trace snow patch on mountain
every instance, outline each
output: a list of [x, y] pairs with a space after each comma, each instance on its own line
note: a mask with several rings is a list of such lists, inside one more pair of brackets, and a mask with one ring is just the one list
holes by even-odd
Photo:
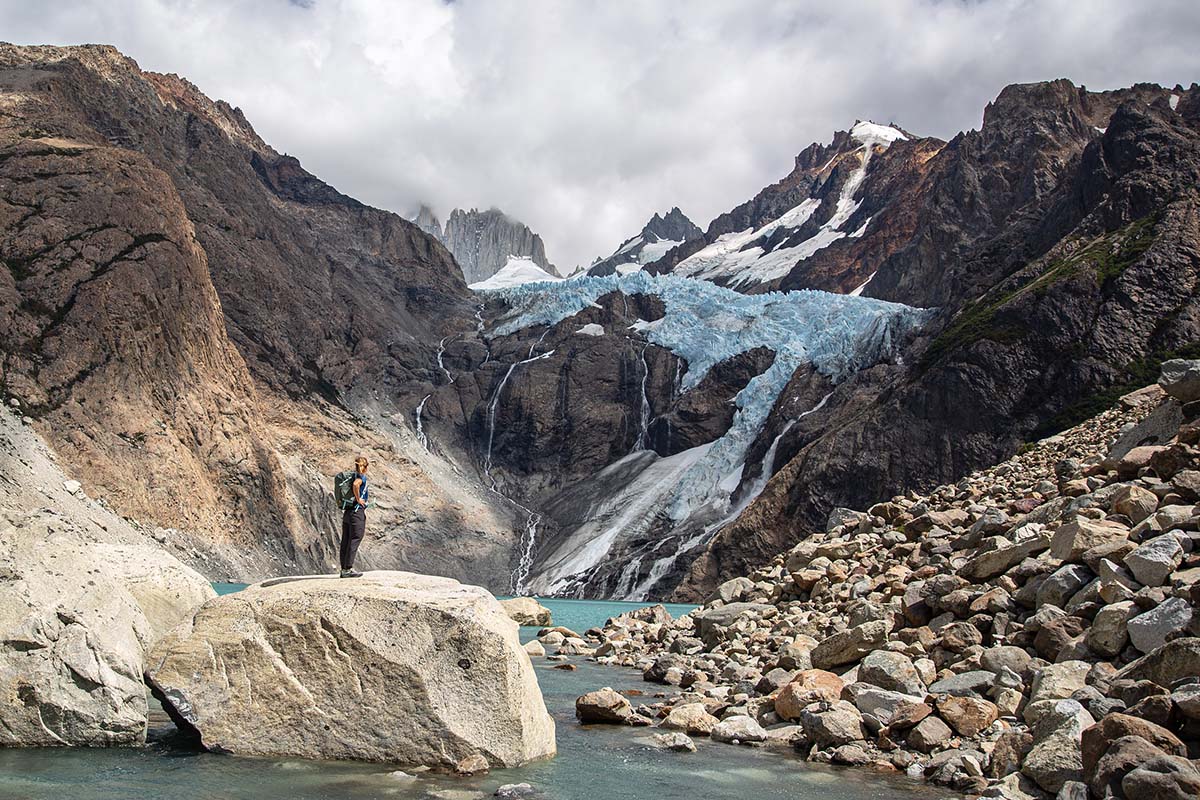
[[470, 289], [477, 291], [488, 291], [513, 287], [529, 283], [546, 282], [558, 282], [564, 280], [549, 273], [539, 267], [531, 258], [525, 257], [510, 256], [505, 265], [498, 271], [487, 279], [469, 285]]
[[758, 228], [725, 234], [712, 243], [678, 264], [674, 270], [676, 274], [709, 280], [724, 279], [734, 286], [772, 281], [785, 276], [799, 263], [840, 239], [862, 237], [870, 220], [850, 234], [841, 229], [861, 205], [861, 200], [855, 198], [866, 176], [872, 156], [877, 149], [887, 149], [893, 142], [908, 139], [899, 129], [868, 122], [857, 122], [851, 130], [850, 137], [859, 144], [854, 152], [861, 152], [860, 164], [843, 185], [833, 214], [813, 235], [802, 241], [793, 243], [785, 242], [767, 253], [766, 243], [778, 229], [795, 230], [805, 224], [822, 204], [821, 199], [810, 197], [772, 221]]

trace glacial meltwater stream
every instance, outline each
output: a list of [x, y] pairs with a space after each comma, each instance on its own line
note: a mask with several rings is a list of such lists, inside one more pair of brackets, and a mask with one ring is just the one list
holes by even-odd
[[[680, 754], [657, 750], [648, 745], [654, 730], [577, 724], [573, 703], [580, 694], [605, 686], [651, 693], [669, 688], [643, 683], [636, 671], [600, 666], [581, 657], [570, 658], [577, 671], [553, 670], [554, 662], [533, 659], [546, 704], [557, 724], [558, 755], [551, 760], [471, 778], [437, 775], [407, 776], [386, 764], [238, 757], [198, 752], [173, 741], [171, 723], [161, 711], [152, 714], [150, 743], [144, 747], [117, 749], [0, 749], [0, 800], [366, 800], [370, 798], [398, 798], [402, 800], [485, 800], [504, 784], [530, 783], [545, 800], [696, 800], [752, 799], [876, 800], [944, 798], [948, 794], [904, 778], [805, 763], [788, 754], [696, 740], [698, 752]], [[582, 632], [640, 604], [607, 601], [543, 600], [557, 623]], [[690, 606], [667, 606], [672, 615], [688, 612]], [[535, 628], [522, 628], [522, 641], [534, 638]], [[216, 587], [222, 594], [241, 587], [227, 584]]]

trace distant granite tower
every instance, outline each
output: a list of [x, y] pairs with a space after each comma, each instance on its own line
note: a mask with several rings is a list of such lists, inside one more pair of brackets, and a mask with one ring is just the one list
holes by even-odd
[[420, 229], [442, 241], [454, 256], [468, 284], [485, 280], [501, 270], [512, 256], [528, 258], [539, 267], [553, 275], [560, 274], [547, 259], [542, 239], [525, 225], [494, 208], [485, 211], [456, 209], [451, 212], [444, 229], [434, 212], [423, 204], [413, 221]]

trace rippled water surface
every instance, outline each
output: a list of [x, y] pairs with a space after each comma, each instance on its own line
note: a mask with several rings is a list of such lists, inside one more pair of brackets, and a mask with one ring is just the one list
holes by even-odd
[[[947, 796], [904, 778], [808, 764], [788, 755], [697, 740], [698, 752], [689, 754], [663, 753], [648, 746], [651, 733], [646, 729], [578, 725], [574, 717], [574, 701], [581, 693], [604, 686], [647, 691], [663, 688], [643, 683], [635, 671], [598, 666], [581, 658], [573, 658], [577, 671], [554, 670], [552, 663], [535, 658], [535, 666], [548, 708], [556, 721], [559, 752], [554, 759], [477, 778], [442, 776], [407, 777], [384, 765], [236, 757], [195, 752], [171, 743], [170, 723], [162, 712], [153, 714], [151, 743], [139, 749], [0, 749], [0, 798], [50, 800], [131, 800], [135, 798], [218, 800], [328, 800], [377, 798], [467, 800], [489, 797], [503, 784], [527, 782], [541, 790], [542, 797], [563, 800], [765, 800], [780, 798], [831, 800], [922, 800]], [[639, 604], [604, 601], [544, 600], [558, 623], [581, 632]], [[241, 588], [230, 583], [215, 585], [221, 594]], [[690, 606], [667, 606], [673, 615], [688, 611]], [[524, 628], [521, 639], [532, 639], [536, 629]]]

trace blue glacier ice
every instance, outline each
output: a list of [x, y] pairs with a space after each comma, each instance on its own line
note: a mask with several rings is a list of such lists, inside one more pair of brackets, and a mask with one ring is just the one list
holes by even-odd
[[681, 476], [664, 502], [670, 516], [677, 523], [706, 506], [718, 513], [729, 510], [730, 480], [742, 469], [748, 450], [758, 435], [778, 397], [797, 368], [809, 364], [836, 383], [863, 368], [893, 356], [907, 335], [927, 321], [932, 311], [875, 299], [808, 290], [747, 295], [702, 280], [671, 275], [654, 276], [641, 271], [624, 275], [582, 276], [562, 281], [529, 283], [485, 293], [489, 300], [501, 300], [508, 308], [489, 335], [504, 336], [535, 325], [553, 325], [595, 305], [598, 299], [612, 292], [660, 297], [666, 310], [662, 319], [633, 325], [652, 343], [671, 351], [688, 363], [681, 389], [692, 389], [716, 363], [757, 347], [767, 347], [777, 354], [771, 367], [751, 380], [735, 399], [737, 408], [731, 429]]

